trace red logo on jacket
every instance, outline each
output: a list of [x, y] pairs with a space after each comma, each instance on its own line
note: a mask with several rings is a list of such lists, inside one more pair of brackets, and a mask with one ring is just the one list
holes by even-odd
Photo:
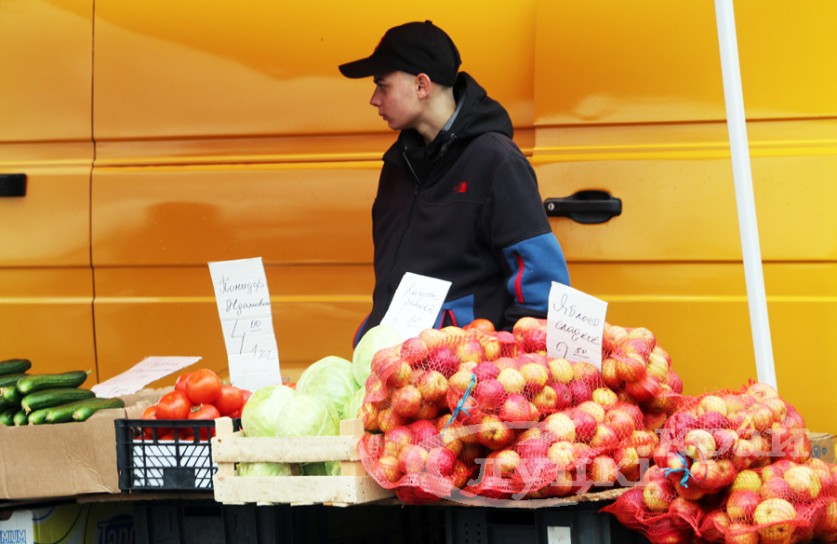
[[454, 192], [461, 193], [466, 193], [467, 191], [467, 182], [465, 181], [460, 181], [454, 188]]

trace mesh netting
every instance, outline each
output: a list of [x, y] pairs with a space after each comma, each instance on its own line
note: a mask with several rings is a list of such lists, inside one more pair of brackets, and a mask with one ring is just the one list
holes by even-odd
[[[663, 424], [673, 405], [650, 402], [641, 404], [623, 388], [617, 391], [607, 386], [599, 369], [593, 364], [546, 356], [546, 319], [521, 318], [511, 332], [451, 327], [427, 330], [397, 346], [377, 351], [372, 361], [362, 413], [367, 434], [360, 446], [365, 468], [382, 486], [393, 489], [412, 488], [446, 498], [456, 489], [464, 495], [504, 498], [558, 497], [616, 485], [637, 483], [659, 442], [656, 432]], [[667, 376], [675, 376], [669, 359], [654, 340], [643, 363], [650, 368], [653, 353], [661, 355]], [[628, 345], [613, 341], [614, 355], [631, 352]], [[404, 492], [406, 498], [426, 502], [425, 498]]]

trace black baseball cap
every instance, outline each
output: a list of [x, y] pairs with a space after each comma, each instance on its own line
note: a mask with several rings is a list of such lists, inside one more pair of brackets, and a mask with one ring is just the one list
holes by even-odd
[[383, 74], [395, 71], [401, 71], [416, 75], [420, 73], [426, 73], [432, 81], [447, 86], [453, 86], [461, 61], [459, 53], [451, 38], [442, 30], [429, 20], [422, 22], [411, 22], [389, 29], [382, 38], [372, 54], [368, 57], [340, 65], [339, 69], [344, 76], [351, 78], [360, 78]]

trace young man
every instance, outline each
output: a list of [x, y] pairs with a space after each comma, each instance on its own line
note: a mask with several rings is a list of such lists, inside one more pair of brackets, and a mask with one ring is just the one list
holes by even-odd
[[372, 311], [354, 338], [356, 343], [369, 328], [380, 323], [405, 272], [410, 272], [453, 282], [435, 326], [464, 325], [479, 317], [492, 321], [497, 329], [510, 329], [520, 316], [546, 316], [551, 281], [570, 284], [565, 258], [545, 214], [534, 171], [512, 139], [512, 124], [508, 114], [468, 73], [458, 71], [462, 59], [450, 36], [429, 21], [408, 23], [389, 29], [369, 57], [338, 66], [343, 75], [350, 78], [373, 77], [376, 86], [370, 102], [391, 129], [401, 131], [397, 140], [384, 154], [376, 199], [372, 208], [375, 282]]

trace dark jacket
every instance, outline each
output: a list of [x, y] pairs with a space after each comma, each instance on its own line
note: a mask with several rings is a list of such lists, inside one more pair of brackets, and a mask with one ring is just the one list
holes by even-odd
[[402, 131], [394, 144], [385, 153], [375, 202], [372, 208], [375, 282], [372, 311], [355, 336], [356, 343], [364, 332], [381, 321], [404, 274], [410, 272], [453, 282], [435, 326], [464, 325], [478, 317], [490, 319], [497, 328], [509, 329], [519, 317], [526, 315], [545, 317], [551, 281], [570, 284], [564, 255], [545, 214], [533, 168], [512, 139], [512, 123], [507, 113], [469, 74], [462, 72], [453, 88], [458, 107], [451, 123], [428, 146], [414, 129]]

